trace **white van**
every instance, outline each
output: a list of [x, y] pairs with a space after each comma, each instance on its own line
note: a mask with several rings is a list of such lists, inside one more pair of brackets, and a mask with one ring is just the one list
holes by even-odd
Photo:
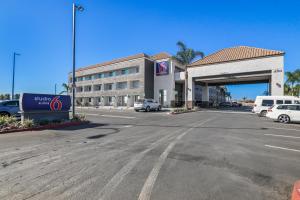
[[255, 102], [252, 112], [253, 112], [259, 115], [260, 116], [266, 116], [268, 108], [269, 108], [274, 105], [287, 104], [300, 104], [300, 98], [292, 96], [257, 96]]

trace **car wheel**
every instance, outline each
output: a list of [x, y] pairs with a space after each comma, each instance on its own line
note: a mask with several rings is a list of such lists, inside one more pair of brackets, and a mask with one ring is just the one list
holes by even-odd
[[146, 108], [146, 112], [150, 112], [150, 107], [148, 105]]
[[282, 123], [289, 123], [290, 121], [290, 117], [288, 115], [282, 114], [284, 115], [280, 115], [278, 118], [278, 121]]
[[161, 110], [161, 106], [158, 106], [157, 111], [160, 111]]
[[0, 116], [5, 116], [10, 117], [11, 116], [10, 113], [6, 112], [0, 112]]
[[266, 117], [267, 112], [268, 111], [264, 110], [260, 112], [260, 116], [262, 117]]
[[139, 112], [139, 110], [135, 109], [136, 112]]

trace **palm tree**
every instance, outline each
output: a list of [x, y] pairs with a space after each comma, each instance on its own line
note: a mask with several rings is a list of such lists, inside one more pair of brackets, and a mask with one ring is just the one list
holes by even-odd
[[294, 86], [294, 91], [296, 96], [300, 97], [300, 84], [298, 84]]
[[68, 93], [69, 89], [70, 88], [68, 84], [64, 83], [62, 85], [63, 89], [64, 90], [59, 93], [59, 94]]
[[291, 88], [289, 84], [285, 83], [284, 86], [284, 94], [287, 95], [291, 95]]
[[185, 109], [188, 109], [187, 101], [188, 97], [187, 98], [188, 84], [188, 80], [187, 65], [191, 64], [197, 57], [203, 58], [204, 57], [204, 53], [200, 51], [196, 51], [190, 48], [187, 48], [187, 47], [183, 42], [179, 41], [178, 40], [177, 45], [179, 49], [176, 54], [173, 58], [183, 65], [184, 65], [185, 69]]
[[[285, 74], [287, 78], [286, 82], [284, 83], [290, 87], [290, 89], [289, 94], [295, 96], [299, 96], [298, 87], [300, 86], [296, 86], [299, 84], [300, 84], [300, 69], [298, 69], [292, 72], [286, 72]], [[295, 85], [296, 83], [297, 85]]]

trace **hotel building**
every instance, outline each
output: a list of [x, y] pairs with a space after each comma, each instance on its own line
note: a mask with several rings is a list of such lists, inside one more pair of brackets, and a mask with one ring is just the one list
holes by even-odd
[[[77, 69], [75, 74], [76, 80], [76, 104], [79, 106], [95, 106], [132, 107], [136, 100], [142, 98], [149, 98], [160, 102], [163, 107], [183, 106], [185, 97], [184, 92], [184, 84], [185, 80], [184, 71], [184, 66], [177, 62], [170, 54], [164, 52], [151, 56], [143, 53], [114, 60]], [[195, 91], [198, 100], [201, 101], [201, 87]], [[69, 77], [69, 86], [72, 82], [72, 75], [70, 72]]]

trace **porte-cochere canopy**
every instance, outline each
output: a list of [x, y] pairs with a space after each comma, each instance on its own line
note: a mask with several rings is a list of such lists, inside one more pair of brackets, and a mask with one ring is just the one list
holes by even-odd
[[211, 85], [239, 84], [250, 83], [269, 83], [270, 88], [269, 88], [271, 95], [283, 95], [284, 87], [284, 51], [271, 50], [253, 47], [239, 46], [238, 47], [226, 48], [209, 55], [200, 60], [196, 61], [188, 66], [188, 99], [190, 106], [194, 101], [194, 84], [200, 84], [204, 86], [202, 97], [203, 101], [208, 101], [209, 96], [207, 87]]

